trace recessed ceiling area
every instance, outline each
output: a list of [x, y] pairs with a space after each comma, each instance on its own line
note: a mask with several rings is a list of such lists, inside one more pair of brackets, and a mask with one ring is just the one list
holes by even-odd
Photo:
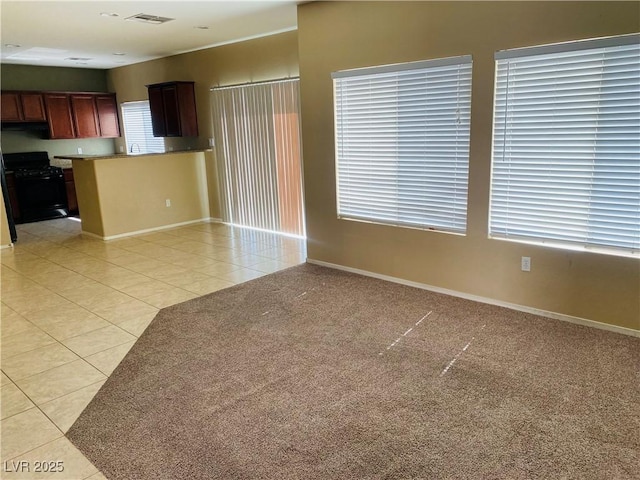
[[0, 3], [0, 50], [2, 63], [13, 64], [107, 69], [214, 46], [296, 29], [297, 25], [296, 4], [302, 2], [283, 0], [244, 1], [78, 1], [2, 1]]

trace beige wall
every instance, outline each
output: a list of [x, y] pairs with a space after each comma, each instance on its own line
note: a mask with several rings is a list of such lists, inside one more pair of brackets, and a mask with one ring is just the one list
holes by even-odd
[[[187, 152], [160, 155], [126, 156], [105, 159], [73, 160], [74, 176], [83, 231], [105, 238], [209, 218], [208, 193], [206, 179], [205, 152]], [[165, 205], [166, 198], [172, 202], [170, 208]]]
[[[177, 55], [108, 71], [108, 83], [110, 91], [115, 91], [119, 102], [142, 100], [149, 99], [145, 85], [160, 82], [180, 80], [195, 82], [197, 113], [199, 128], [199, 138], [173, 139], [167, 138], [164, 143], [169, 150], [208, 149], [208, 139], [213, 137], [212, 119], [210, 105], [210, 91], [212, 87], [298, 76], [297, 32], [293, 31], [238, 43]], [[217, 186], [215, 178], [215, 157], [211, 155], [207, 164], [208, 178], [211, 187]], [[210, 207], [214, 218], [219, 217], [218, 192], [211, 190]], [[117, 152], [124, 144], [123, 138], [115, 141]]]
[[[493, 52], [504, 49], [640, 31], [640, 3], [631, 2], [313, 2], [298, 6], [298, 29], [302, 106], [305, 192], [309, 258], [342, 265], [493, 299], [640, 330], [640, 263], [638, 259], [581, 252], [574, 252], [487, 239], [491, 152], [494, 63]], [[334, 141], [331, 72], [343, 69], [453, 56], [473, 54], [473, 76], [468, 223], [467, 236], [398, 228], [336, 219]], [[531, 256], [532, 272], [520, 272], [520, 256]]]

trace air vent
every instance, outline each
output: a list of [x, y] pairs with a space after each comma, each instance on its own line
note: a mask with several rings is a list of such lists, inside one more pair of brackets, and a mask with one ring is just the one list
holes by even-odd
[[65, 58], [65, 60], [85, 62], [93, 59], [90, 58], [82, 57], [67, 57], [69, 58]]
[[162, 24], [175, 19], [153, 15], [142, 13], [125, 18], [127, 20], [132, 21], [136, 21], [144, 23], [153, 24]]

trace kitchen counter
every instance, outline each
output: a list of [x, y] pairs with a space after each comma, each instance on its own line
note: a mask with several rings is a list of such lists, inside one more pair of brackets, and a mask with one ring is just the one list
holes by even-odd
[[181, 154], [187, 153], [210, 152], [210, 149], [205, 149], [203, 150], [193, 150], [171, 151], [160, 153], [147, 153], [135, 154], [119, 153], [107, 155], [92, 155], [88, 154], [60, 155], [55, 156], [54, 159], [63, 160], [90, 160], [113, 159], [135, 158], [151, 156], [159, 156]]
[[106, 240], [206, 220], [210, 217], [207, 169], [207, 158], [212, 150], [189, 151], [154, 154], [97, 156], [83, 155], [57, 156], [58, 159], [72, 160], [75, 184], [83, 231]]
[[70, 159], [64, 159], [56, 157], [55, 157], [51, 160], [50, 161], [50, 165], [66, 169], [72, 168], [72, 160]]

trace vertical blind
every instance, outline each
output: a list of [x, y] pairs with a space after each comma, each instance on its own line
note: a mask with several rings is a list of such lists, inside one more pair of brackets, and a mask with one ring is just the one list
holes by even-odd
[[303, 214], [300, 127], [299, 120], [299, 80], [293, 79], [240, 86], [216, 88], [212, 90], [212, 103], [216, 144], [216, 153], [223, 189], [223, 220], [232, 224], [304, 237], [305, 232]]
[[558, 243], [584, 247], [618, 248], [637, 253], [640, 249], [640, 48], [638, 35], [633, 35], [500, 52], [496, 54], [496, 76], [490, 230], [491, 237]]
[[335, 72], [332, 76], [334, 80], [337, 188], [338, 217], [370, 221], [381, 223], [462, 232], [466, 230], [468, 168], [472, 62], [471, 56], [450, 58]]
[[137, 101], [135, 102], [127, 102], [122, 104], [122, 111], [125, 134], [127, 153], [163, 153], [165, 149], [163, 138], [153, 136], [150, 110], [148, 101]]

